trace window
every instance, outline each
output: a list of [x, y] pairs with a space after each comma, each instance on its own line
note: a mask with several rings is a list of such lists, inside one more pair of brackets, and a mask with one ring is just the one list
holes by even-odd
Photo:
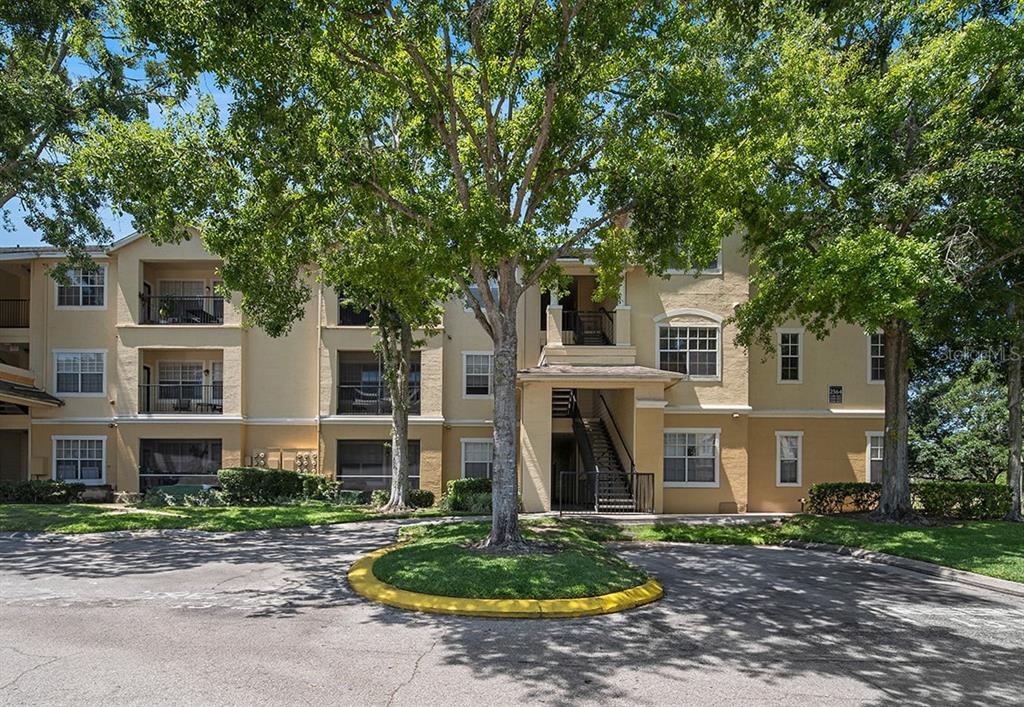
[[53, 479], [84, 484], [103, 484], [105, 476], [105, 459], [106, 437], [53, 437]]
[[776, 432], [777, 444], [777, 473], [776, 486], [800, 486], [802, 482], [802, 432]]
[[491, 384], [493, 373], [493, 354], [486, 352], [464, 352], [463, 356], [464, 362], [464, 397], [486, 397], [491, 395]]
[[57, 282], [57, 290], [56, 303], [58, 308], [105, 308], [105, 294], [106, 266], [99, 266], [94, 270], [85, 271], [79, 268], [67, 270], [67, 285]]
[[494, 452], [492, 439], [486, 438], [482, 439], [465, 439], [461, 440], [462, 450], [462, 478], [488, 478], [492, 477]]
[[[687, 274], [692, 275], [699, 273], [704, 274], [722, 274], [722, 243], [720, 241], [718, 250], [715, 255], [713, 260], [704, 267], [698, 270], [685, 269], [681, 267], [668, 268], [668, 275], [683, 275]], [[684, 265], [678, 262], [674, 265]]]
[[870, 335], [869, 344], [869, 382], [884, 382], [885, 376], [885, 340], [884, 333], [875, 333]]
[[165, 485], [188, 484], [217, 484], [217, 471], [222, 467], [222, 441], [218, 439], [141, 439], [139, 459], [140, 491], [144, 492], [149, 488]]
[[204, 361], [160, 361], [158, 367], [159, 389], [159, 399], [164, 400], [181, 400], [186, 401], [203, 399], [203, 379]]
[[355, 306], [347, 300], [345, 294], [338, 292], [339, 305], [338, 316], [338, 324], [341, 326], [368, 326], [370, 323], [370, 314], [369, 310], [359, 308]]
[[882, 479], [883, 465], [883, 453], [884, 447], [883, 434], [880, 432], [866, 432], [867, 440], [867, 481], [871, 483], [880, 483]]
[[106, 352], [100, 351], [55, 351], [56, 393], [67, 395], [100, 396], [105, 395], [105, 366]]
[[664, 437], [664, 480], [666, 486], [715, 487], [719, 486], [719, 440], [720, 430], [701, 429], [666, 430]]
[[[484, 308], [479, 286], [475, 283], [470, 283], [469, 288], [470, 293], [482, 309]], [[491, 297], [496, 303], [499, 296], [499, 285], [497, 280], [492, 278], [488, 281]], [[472, 311], [471, 305], [467, 300], [464, 304], [466, 311]]]
[[[392, 410], [390, 391], [384, 380], [383, 366], [380, 357], [372, 351], [338, 351], [339, 382], [338, 387], [338, 414], [366, 414], [381, 415], [390, 414]], [[412, 352], [409, 374], [410, 414], [420, 414], [420, 391], [421, 373], [420, 352]]]
[[719, 327], [695, 326], [670, 326], [664, 325], [659, 327], [659, 365], [661, 369], [687, 374], [692, 378], [718, 378], [719, 334]]
[[802, 379], [802, 332], [782, 330], [779, 334], [778, 356], [779, 360], [779, 383], [799, 383]]
[[[382, 440], [338, 440], [337, 478], [344, 489], [371, 490], [390, 488], [391, 480], [391, 450], [389, 442]], [[419, 468], [420, 448], [419, 441], [409, 441], [409, 468], [411, 488], [419, 488]]]
[[217, 403], [222, 403], [223, 399], [223, 362], [212, 362], [211, 367], [211, 380], [212, 384], [211, 393], [211, 401]]

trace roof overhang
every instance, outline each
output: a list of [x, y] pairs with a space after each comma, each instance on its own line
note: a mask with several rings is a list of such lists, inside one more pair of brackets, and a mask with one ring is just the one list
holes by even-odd
[[0, 379], [0, 401], [31, 407], [48, 407], [55, 408], [64, 406], [64, 401], [36, 387], [12, 382]]
[[667, 389], [685, 378], [684, 374], [636, 365], [548, 365], [519, 370], [517, 379], [522, 382], [543, 381], [566, 385], [575, 382], [635, 385], [641, 383], [662, 383]]

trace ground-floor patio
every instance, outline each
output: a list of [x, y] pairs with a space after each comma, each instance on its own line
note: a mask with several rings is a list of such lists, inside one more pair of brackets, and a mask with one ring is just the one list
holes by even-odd
[[508, 621], [418, 615], [370, 604], [353, 594], [344, 579], [347, 566], [356, 556], [393, 540], [397, 522], [376, 522], [315, 529], [278, 530], [229, 535], [171, 531], [126, 538], [87, 536], [60, 540], [0, 537], [0, 704], [466, 704], [575, 703], [718, 704], [744, 703], [803, 704], [933, 703], [1016, 704], [1024, 690], [1019, 656], [1024, 652], [1024, 602], [1020, 599], [846, 558], [792, 549], [704, 546], [635, 546], [622, 553], [663, 581], [666, 598], [650, 606], [620, 614], [576, 620]]

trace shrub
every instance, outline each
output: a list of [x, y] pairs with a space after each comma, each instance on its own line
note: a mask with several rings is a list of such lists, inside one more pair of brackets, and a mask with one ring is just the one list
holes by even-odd
[[[446, 492], [442, 498], [441, 507], [446, 511], [458, 511], [478, 513], [490, 513], [491, 483], [490, 478], [466, 478], [464, 479], [454, 479], [448, 482]], [[483, 497], [487, 497], [485, 509]]]
[[300, 473], [302, 480], [302, 496], [308, 500], [335, 501], [340, 487], [340, 483], [319, 474]]
[[217, 474], [225, 499], [228, 503], [240, 505], [269, 505], [282, 501], [295, 500], [304, 493], [304, 475], [289, 470], [252, 467], [222, 468]]
[[1011, 503], [1012, 491], [1008, 485], [970, 482], [921, 481], [912, 485], [912, 493], [915, 501], [925, 515], [962, 519], [977, 519], [1000, 518], [1005, 514]]
[[357, 505], [369, 503], [369, 492], [360, 490], [354, 490], [339, 488], [335, 492], [331, 500], [340, 505]]
[[827, 515], [841, 513], [847, 511], [862, 512], [872, 510], [877, 507], [881, 491], [881, 485], [876, 483], [839, 482], [813, 484], [809, 489], [805, 509], [810, 513]]
[[433, 506], [435, 499], [434, 493], [426, 489], [411, 489], [409, 493], [409, 500], [411, 505], [416, 508], [427, 508]]
[[223, 493], [215, 489], [202, 485], [189, 485], [181, 484], [155, 487], [148, 490], [143, 497], [140, 505], [152, 507], [176, 506], [197, 507], [207, 507], [222, 506], [227, 504]]
[[78, 501], [87, 488], [81, 484], [69, 484], [60, 480], [30, 480], [18, 482], [0, 484], [0, 503], [58, 504], [64, 504]]
[[390, 500], [390, 489], [377, 489], [372, 492], [371, 497], [371, 505], [378, 507], [384, 506]]

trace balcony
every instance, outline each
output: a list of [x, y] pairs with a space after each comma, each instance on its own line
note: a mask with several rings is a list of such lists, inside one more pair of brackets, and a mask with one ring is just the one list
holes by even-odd
[[[381, 383], [361, 383], [347, 384], [343, 383], [338, 386], [338, 414], [353, 415], [390, 415], [393, 409], [392, 402], [387, 386]], [[409, 413], [413, 415], [420, 415], [420, 386], [418, 381], [411, 381], [409, 386], [411, 402]]]
[[220, 325], [224, 323], [224, 297], [213, 295], [208, 296], [174, 295], [149, 295], [140, 293], [140, 324], [155, 325]]
[[602, 307], [592, 311], [562, 310], [561, 338], [563, 346], [609, 346], [615, 344], [615, 322], [613, 314]]
[[0, 328], [27, 328], [29, 325], [29, 299], [0, 299]]
[[224, 410], [223, 397], [223, 383], [215, 383], [210, 385], [186, 383], [139, 384], [139, 410], [140, 414], [222, 415]]

